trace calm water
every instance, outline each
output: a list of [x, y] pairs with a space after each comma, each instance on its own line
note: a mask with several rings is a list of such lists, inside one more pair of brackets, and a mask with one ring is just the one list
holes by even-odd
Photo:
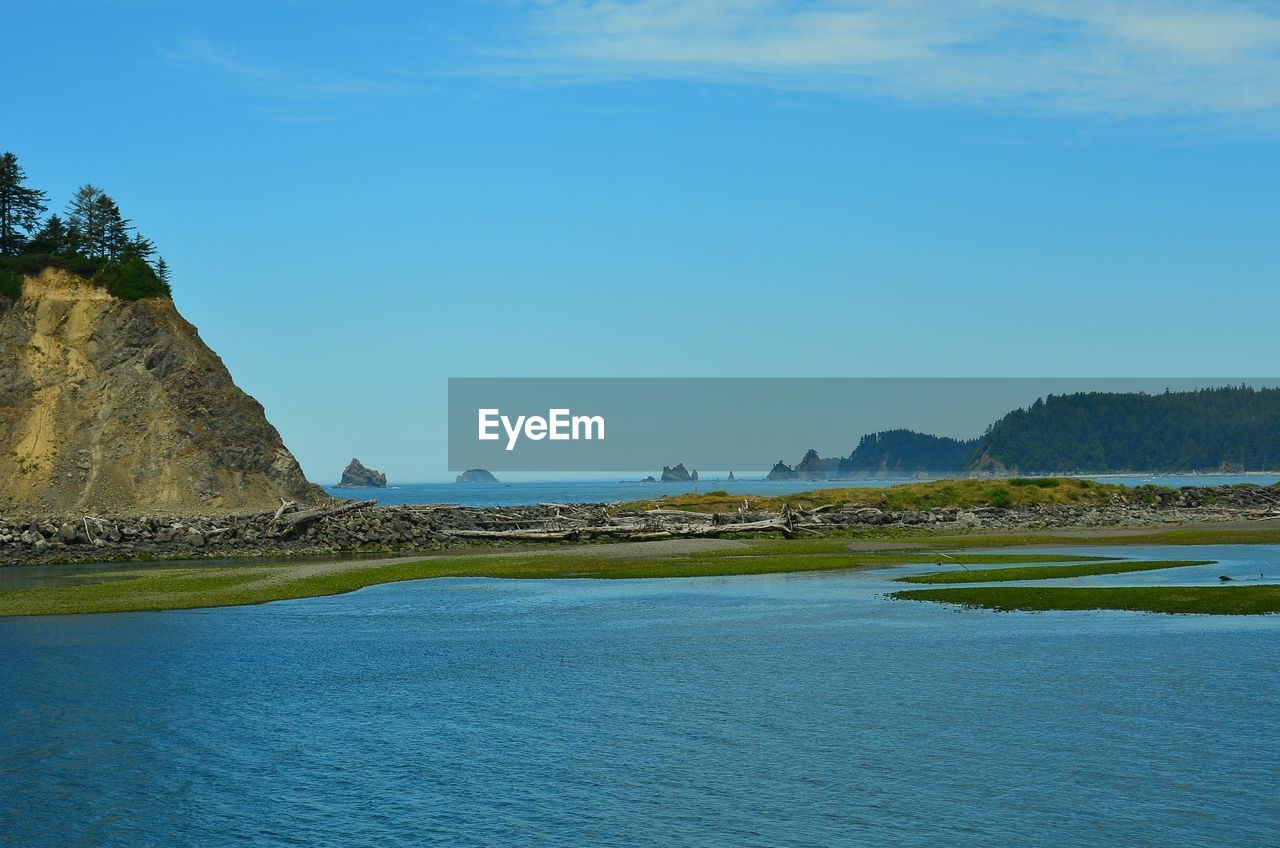
[[[883, 487], [916, 481], [912, 478], [879, 480], [827, 481], [766, 481], [757, 478], [731, 482], [709, 479], [694, 483], [651, 483], [600, 481], [523, 482], [488, 484], [435, 483], [394, 485], [386, 488], [339, 489], [329, 486], [325, 487], [330, 493], [342, 497], [375, 499], [381, 504], [457, 503], [472, 505], [513, 505], [543, 502], [564, 503], [608, 502], [655, 498], [695, 492], [724, 491], [736, 494], [776, 495], [834, 487]], [[1171, 487], [1241, 483], [1271, 484], [1280, 479], [1276, 475], [1114, 476], [1089, 478], [1133, 486], [1148, 483]]]
[[[1280, 834], [1280, 618], [1167, 617], [1121, 613], [1000, 614], [884, 600], [888, 572], [646, 581], [514, 581], [451, 579], [374, 587], [346, 596], [222, 610], [0, 620], [0, 841], [10, 845], [171, 846], [561, 845], [1274, 846]], [[1142, 549], [1142, 556], [1220, 558], [1223, 564], [1176, 572], [1181, 580], [1215, 582], [1217, 574], [1280, 573], [1280, 548]]]

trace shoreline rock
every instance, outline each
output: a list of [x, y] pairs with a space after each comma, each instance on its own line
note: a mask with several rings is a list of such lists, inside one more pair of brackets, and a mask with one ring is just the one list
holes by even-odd
[[[331, 506], [299, 512], [261, 511], [227, 515], [49, 516], [30, 518], [0, 518], [0, 565], [354, 553], [430, 551], [470, 544], [463, 533], [498, 540], [512, 530], [568, 540], [593, 527], [617, 526], [620, 515], [613, 504], [545, 504], [503, 507], [474, 507], [449, 504], [392, 506], [334, 500]], [[869, 506], [850, 506], [798, 514], [809, 529], [867, 529], [879, 527], [929, 527], [943, 533], [979, 529], [1105, 528], [1280, 518], [1280, 503], [1275, 492], [1259, 487], [1218, 486], [1117, 495], [1110, 503], [1099, 505], [1045, 505], [1016, 509], [982, 506], [893, 511]], [[695, 521], [732, 534], [734, 525], [767, 522], [780, 514], [759, 510], [706, 516]], [[692, 519], [644, 512], [628, 514], [626, 520], [659, 532], [671, 530], [671, 522]]]

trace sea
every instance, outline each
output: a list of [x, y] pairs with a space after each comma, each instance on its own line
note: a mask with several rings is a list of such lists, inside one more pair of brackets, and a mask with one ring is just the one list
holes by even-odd
[[[1273, 846], [1280, 842], [1280, 617], [1168, 616], [1119, 612], [999, 613], [888, 599], [894, 577], [935, 567], [918, 565], [865, 571], [651, 580], [558, 580], [440, 579], [374, 586], [347, 595], [207, 610], [0, 619], [0, 844], [8, 846], [280, 846], [605, 846], [609, 847], [1014, 846]], [[1280, 580], [1280, 545], [1083, 549], [1087, 554], [1218, 560], [1211, 566], [1055, 581], [1058, 585], [1216, 584], [1223, 573], [1239, 581]]]
[[[862, 487], [885, 487], [920, 481], [927, 478], [864, 479], [833, 481], [768, 481], [760, 475], [732, 481], [710, 478], [694, 483], [647, 483], [634, 480], [592, 480], [535, 482], [392, 484], [384, 488], [339, 488], [326, 485], [325, 490], [338, 497], [372, 499], [384, 505], [425, 504], [447, 503], [480, 506], [526, 505], [540, 503], [610, 503], [675, 496], [680, 494], [722, 491], [733, 494], [773, 496], [825, 488]], [[1249, 483], [1267, 485], [1280, 481], [1280, 474], [1247, 474], [1243, 475], [1104, 475], [1086, 478], [1129, 486], [1151, 484], [1172, 487]]]

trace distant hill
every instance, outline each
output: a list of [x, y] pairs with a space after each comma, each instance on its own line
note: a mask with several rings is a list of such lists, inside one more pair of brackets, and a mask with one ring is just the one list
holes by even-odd
[[929, 471], [960, 470], [976, 457], [979, 440], [960, 441], [955, 439], [922, 434], [909, 430], [900, 429], [865, 435], [849, 457], [840, 459], [838, 469], [840, 477], [866, 473], [883, 473]]
[[1133, 393], [1084, 393], [1046, 397], [1002, 417], [978, 439], [966, 441], [898, 429], [863, 436], [855, 450], [838, 464], [839, 477], [870, 473], [993, 471], [1093, 473], [1134, 471], [1157, 472], [1263, 471], [1280, 469], [1280, 389], [1257, 389], [1241, 386], [1159, 394]]
[[1271, 470], [1280, 468], [1280, 389], [1254, 389], [1247, 386], [1151, 395], [1140, 393], [1094, 393], [1051, 396], [1003, 416], [981, 439], [980, 454], [969, 464], [977, 469], [999, 465], [1026, 470], [1051, 470], [1108, 472], [1134, 470], [1164, 471]]

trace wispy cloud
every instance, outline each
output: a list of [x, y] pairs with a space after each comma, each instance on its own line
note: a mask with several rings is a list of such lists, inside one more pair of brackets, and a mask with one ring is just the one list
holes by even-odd
[[1174, 0], [1131, 0], [1121, 3], [1068, 0], [890, 0], [874, 3], [851, 0], [540, 0], [524, 5], [526, 36], [506, 71], [572, 79], [673, 78], [835, 90], [933, 101], [986, 102], [1050, 112], [1089, 112], [1116, 115], [1280, 115], [1280, 7], [1274, 3]]
[[277, 100], [312, 101], [359, 98], [400, 94], [405, 90], [403, 81], [387, 78], [335, 74], [296, 64], [264, 61], [247, 57], [233, 49], [202, 40], [189, 40], [164, 54], [169, 61], [188, 70], [211, 73], [224, 80], [229, 80], [256, 95]]

